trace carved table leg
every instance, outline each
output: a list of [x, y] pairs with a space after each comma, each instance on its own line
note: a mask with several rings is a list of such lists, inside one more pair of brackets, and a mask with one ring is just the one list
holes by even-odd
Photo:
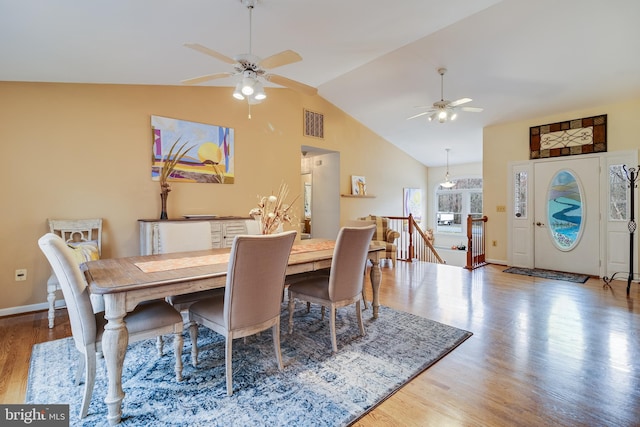
[[107, 369], [108, 383], [107, 395], [105, 401], [108, 408], [108, 412], [107, 419], [110, 425], [115, 425], [121, 422], [122, 410], [121, 403], [125, 396], [122, 387], [122, 372], [126, 349], [128, 344], [128, 331], [123, 319], [126, 314], [125, 301], [125, 295], [121, 294], [105, 294], [105, 318], [109, 321], [105, 326], [102, 342], [102, 348]]
[[373, 308], [373, 318], [377, 318], [379, 309], [379, 289], [381, 281], [381, 272], [379, 263], [379, 259], [375, 258], [376, 259], [371, 259], [372, 265], [370, 272], [370, 277], [372, 286], [373, 296], [372, 306]]

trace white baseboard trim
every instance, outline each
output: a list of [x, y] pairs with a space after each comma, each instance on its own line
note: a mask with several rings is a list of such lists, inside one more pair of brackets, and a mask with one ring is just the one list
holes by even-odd
[[486, 259], [486, 262], [492, 264], [496, 264], [501, 265], [508, 266], [508, 262], [505, 260], [504, 260]]
[[[43, 303], [19, 306], [0, 309], [0, 317], [8, 316], [11, 315], [20, 314], [38, 311], [48, 310], [49, 306], [47, 302]], [[66, 306], [64, 299], [56, 300], [55, 304], [55, 308], [61, 308]]]

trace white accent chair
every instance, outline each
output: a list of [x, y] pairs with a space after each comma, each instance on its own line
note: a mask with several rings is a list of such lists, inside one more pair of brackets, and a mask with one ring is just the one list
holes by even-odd
[[[80, 360], [75, 383], [79, 384], [83, 369], [85, 378], [84, 393], [79, 418], [86, 417], [94, 386], [96, 373], [96, 355], [102, 351], [101, 342], [105, 324], [104, 312], [94, 313], [91, 305], [89, 288], [84, 275], [74, 257], [72, 251], [62, 238], [52, 233], [47, 233], [39, 239], [38, 244], [51, 266], [61, 287], [67, 306], [75, 346], [84, 356]], [[129, 343], [157, 337], [170, 333], [174, 335], [175, 370], [177, 382], [182, 380], [182, 371], [183, 323], [182, 316], [170, 305], [163, 301], [152, 301], [139, 304], [134, 310], [124, 317], [129, 335]], [[162, 340], [158, 340], [158, 353], [162, 355]]]
[[355, 303], [358, 323], [361, 335], [365, 335], [361, 312], [361, 305], [363, 286], [363, 274], [372, 237], [375, 231], [375, 224], [365, 227], [343, 227], [339, 232], [336, 242], [329, 275], [317, 275], [290, 284], [288, 288], [289, 298], [289, 333], [293, 332], [293, 317], [296, 298], [310, 303], [319, 304], [323, 307], [323, 318], [324, 316], [324, 307], [330, 307], [330, 329], [333, 352], [337, 352], [336, 325], [336, 309]]
[[227, 396], [231, 396], [233, 392], [232, 375], [232, 339], [250, 336], [272, 327], [274, 347], [279, 369], [283, 369], [280, 347], [280, 325], [281, 303], [288, 260], [297, 231], [290, 231], [285, 233], [266, 235], [243, 235], [235, 237], [232, 245], [224, 295], [199, 301], [189, 307], [189, 318], [192, 322], [190, 329], [192, 344], [192, 363], [195, 368], [198, 360], [197, 333], [198, 323], [224, 336], [226, 345], [225, 363]]
[[[50, 232], [59, 236], [69, 245], [73, 247], [76, 260], [79, 264], [92, 260], [100, 258], [102, 249], [102, 219], [78, 219], [74, 220], [62, 219], [48, 219], [48, 223]], [[49, 324], [49, 328], [53, 328], [55, 324], [55, 295], [56, 291], [61, 289], [55, 274], [52, 273], [47, 282], [48, 320]], [[104, 311], [104, 304], [102, 296], [92, 295], [91, 300], [95, 312]]]

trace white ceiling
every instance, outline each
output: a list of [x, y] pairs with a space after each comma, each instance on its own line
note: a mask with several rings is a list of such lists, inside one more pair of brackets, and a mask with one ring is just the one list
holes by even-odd
[[[482, 130], [484, 126], [585, 108], [640, 97], [640, 0], [327, 0], [259, 0], [253, 14], [253, 53], [263, 58], [289, 48], [301, 54], [303, 61], [278, 68], [273, 72], [318, 88], [320, 95], [429, 167], [445, 164], [445, 148], [450, 148], [450, 164], [482, 161]], [[230, 65], [184, 47], [185, 42], [199, 43], [231, 57], [249, 50], [249, 12], [238, 0], [0, 0], [0, 81], [19, 81], [176, 85], [183, 79], [233, 69]], [[444, 79], [444, 99], [474, 98], [468, 105], [483, 107], [483, 113], [462, 113], [456, 121], [442, 124], [407, 118], [421, 111], [415, 108], [440, 100], [439, 66], [449, 69]], [[230, 78], [209, 83], [229, 87], [235, 81]]]

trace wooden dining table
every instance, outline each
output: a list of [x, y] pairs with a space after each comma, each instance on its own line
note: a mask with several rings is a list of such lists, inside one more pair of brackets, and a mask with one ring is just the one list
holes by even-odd
[[[125, 395], [122, 389], [122, 369], [128, 342], [128, 333], [124, 318], [127, 313], [132, 311], [140, 302], [211, 289], [225, 287], [230, 248], [200, 251], [106, 259], [87, 262], [85, 274], [92, 294], [103, 295], [105, 304], [105, 317], [107, 321], [102, 341], [102, 348], [107, 370], [108, 388], [105, 400], [108, 410], [107, 419], [110, 425], [120, 424], [122, 413], [122, 402]], [[300, 240], [294, 244], [289, 259], [287, 270], [287, 277], [330, 268], [335, 241], [320, 239]], [[371, 261], [370, 278], [373, 293], [372, 306], [373, 317], [377, 319], [379, 303], [379, 290], [381, 278], [379, 263], [380, 258], [384, 253], [384, 246], [371, 243], [367, 258]]]

